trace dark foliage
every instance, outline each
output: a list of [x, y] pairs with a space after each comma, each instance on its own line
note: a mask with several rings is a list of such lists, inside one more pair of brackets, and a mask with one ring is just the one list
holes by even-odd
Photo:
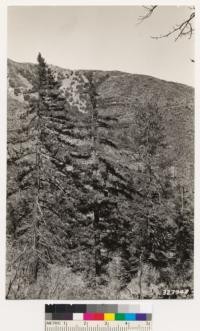
[[[10, 127], [8, 145], [8, 167], [7, 230], [8, 258], [7, 273], [8, 277], [7, 298], [60, 298], [66, 277], [71, 282], [63, 293], [63, 298], [90, 298], [94, 295], [100, 298], [120, 297], [125, 298], [155, 298], [162, 297], [160, 284], [177, 286], [176, 279], [182, 282], [182, 286], [192, 285], [193, 251], [193, 199], [191, 187], [171, 173], [175, 163], [174, 154], [170, 151], [163, 115], [156, 103], [129, 105], [130, 111], [127, 116], [134, 112], [134, 123], [129, 123], [130, 118], [121, 120], [120, 115], [116, 116], [115, 110], [120, 104], [111, 98], [102, 98], [101, 84], [105, 87], [110, 76], [86, 71], [84, 78], [76, 78], [67, 90], [63, 90], [62, 72], [55, 73], [46, 63], [43, 57], [39, 53], [37, 69], [33, 76], [32, 88], [18, 93], [26, 95], [23, 106], [17, 98], [15, 105], [17, 114], [16, 128], [12, 131], [12, 119], [9, 123]], [[73, 292], [73, 278], [79, 291]], [[54, 291], [50, 290], [53, 278], [55, 282]], [[73, 97], [77, 100], [78, 95], [79, 101], [74, 105]], [[72, 73], [63, 79], [71, 79]], [[93, 295], [88, 289], [93, 288]]]

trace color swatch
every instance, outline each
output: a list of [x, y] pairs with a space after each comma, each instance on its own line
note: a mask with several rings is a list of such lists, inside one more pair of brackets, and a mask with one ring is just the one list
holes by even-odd
[[77, 305], [79, 304], [71, 305], [56, 305], [45, 305], [45, 320], [51, 320], [86, 321], [152, 321], [152, 313], [148, 311], [149, 312], [144, 313], [144, 307], [142, 310], [140, 305], [108, 305]]

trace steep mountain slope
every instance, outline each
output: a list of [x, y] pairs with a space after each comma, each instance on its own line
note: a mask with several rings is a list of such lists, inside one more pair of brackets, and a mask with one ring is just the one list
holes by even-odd
[[[65, 299], [80, 298], [79, 286], [83, 286], [83, 298], [117, 298], [131, 298], [126, 292], [130, 284], [134, 299], [142, 296], [142, 288], [145, 288], [146, 298], [162, 298], [162, 290], [159, 285], [173, 283], [174, 289], [179, 281], [192, 288], [193, 221], [193, 122], [194, 92], [191, 87], [147, 76], [130, 74], [116, 71], [68, 70], [53, 66], [48, 67], [40, 54], [37, 65], [18, 63], [8, 60], [8, 150], [7, 193], [7, 243], [8, 275], [7, 298], [50, 298], [52, 278], [58, 283], [55, 287], [66, 286], [65, 277], [75, 279], [78, 283], [78, 289], [73, 293], [73, 281], [69, 282], [66, 289], [61, 296]], [[56, 299], [61, 295], [55, 294]], [[98, 286], [102, 287], [98, 293]], [[150, 282], [154, 288], [149, 287]]]
[[[194, 89], [186, 85], [170, 82], [147, 76], [112, 71], [108, 72], [100, 71], [93, 71], [93, 75], [97, 91], [98, 109], [98, 124], [99, 122], [98, 134], [100, 138], [100, 147], [101, 151], [115, 162], [123, 159], [127, 167], [134, 167], [136, 162], [133, 154], [135, 124], [134, 117], [136, 109], [140, 107], [147, 108], [148, 102], [157, 104], [163, 116], [165, 123], [169, 157], [173, 159], [174, 168], [173, 170], [181, 183], [190, 185], [192, 190], [193, 176], [194, 143], [193, 139], [194, 123]], [[30, 96], [31, 88], [34, 86], [37, 73], [36, 65], [25, 63], [17, 63], [8, 59], [8, 143], [13, 135], [15, 135], [22, 125], [22, 120], [18, 118], [21, 112], [23, 113]], [[57, 67], [51, 66], [58, 79], [62, 81], [61, 89], [66, 98], [67, 107], [73, 115], [76, 123], [81, 122], [88, 118], [90, 111], [88, 88], [88, 74], [92, 71], [80, 70], [68, 70]], [[73, 129], [75, 136], [79, 127]]]

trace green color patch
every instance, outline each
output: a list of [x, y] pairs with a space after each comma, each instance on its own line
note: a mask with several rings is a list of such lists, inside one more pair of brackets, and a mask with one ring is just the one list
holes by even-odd
[[115, 320], [124, 321], [125, 319], [125, 314], [121, 313], [116, 313], [115, 316]]

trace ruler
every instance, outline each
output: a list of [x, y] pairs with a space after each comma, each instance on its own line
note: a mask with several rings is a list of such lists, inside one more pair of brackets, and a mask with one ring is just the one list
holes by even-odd
[[123, 321], [72, 321], [46, 320], [45, 323], [45, 331], [152, 331], [152, 321], [129, 321], [131, 322]]

